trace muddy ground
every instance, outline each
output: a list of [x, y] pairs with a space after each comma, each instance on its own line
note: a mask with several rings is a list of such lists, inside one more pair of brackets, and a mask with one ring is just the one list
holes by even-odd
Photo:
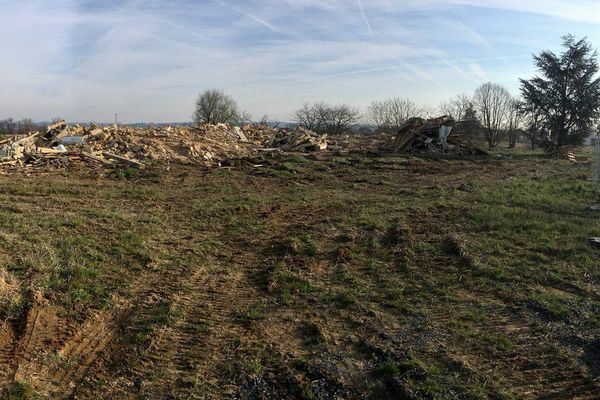
[[262, 164], [209, 170], [190, 167], [158, 166], [147, 171], [127, 170], [102, 178], [85, 171], [52, 171], [46, 174], [0, 176], [0, 376], [5, 398], [94, 399], [448, 399], [598, 399], [600, 394], [600, 252], [587, 245], [588, 236], [600, 236], [600, 214], [586, 208], [600, 201], [600, 193], [588, 180], [589, 165], [528, 156], [514, 159], [426, 159], [376, 155], [294, 156]]

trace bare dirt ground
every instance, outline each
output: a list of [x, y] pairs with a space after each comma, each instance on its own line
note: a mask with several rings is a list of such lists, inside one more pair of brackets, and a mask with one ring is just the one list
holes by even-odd
[[599, 215], [585, 207], [600, 202], [600, 195], [587, 180], [587, 165], [531, 157], [509, 160], [457, 160], [349, 155], [345, 156], [291, 156], [261, 166], [210, 170], [172, 166], [170, 170], [125, 171], [117, 176], [98, 178], [77, 170], [24, 177], [0, 175], [0, 378], [5, 398], [92, 399], [296, 399], [447, 399], [598, 399], [600, 394], [600, 252], [587, 246], [587, 237], [600, 235]]

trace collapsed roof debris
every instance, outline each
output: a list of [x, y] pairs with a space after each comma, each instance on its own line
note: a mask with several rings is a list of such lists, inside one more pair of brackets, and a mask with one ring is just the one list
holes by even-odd
[[391, 146], [395, 152], [430, 153], [467, 154], [474, 155], [487, 155], [487, 152], [474, 146], [469, 142], [462, 139], [459, 133], [460, 124], [445, 115], [441, 117], [425, 120], [421, 118], [410, 118], [398, 129], [397, 134]]

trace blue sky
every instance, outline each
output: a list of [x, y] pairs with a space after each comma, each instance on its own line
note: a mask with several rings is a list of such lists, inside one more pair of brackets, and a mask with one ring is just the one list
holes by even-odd
[[0, 89], [0, 117], [31, 117], [37, 120], [46, 120], [59, 115], [71, 120], [110, 121], [116, 111], [124, 122], [149, 121], [185, 121], [190, 119], [198, 92], [206, 88], [221, 88], [235, 97], [241, 107], [259, 119], [264, 113], [275, 119], [288, 120], [294, 109], [306, 101], [324, 100], [333, 103], [349, 103], [364, 109], [371, 101], [394, 96], [409, 97], [418, 104], [433, 107], [455, 95], [472, 92], [478, 85], [487, 81], [499, 82], [517, 95], [519, 78], [534, 75], [531, 54], [547, 49], [560, 51], [561, 36], [568, 33], [587, 37], [595, 47], [600, 47], [600, 1], [526, 0], [250, 0], [244, 1], [222, 0], [106, 0], [0, 1]]

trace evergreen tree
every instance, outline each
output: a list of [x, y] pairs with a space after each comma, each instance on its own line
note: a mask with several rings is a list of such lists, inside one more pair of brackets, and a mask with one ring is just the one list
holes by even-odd
[[463, 128], [466, 137], [473, 139], [479, 139], [481, 131], [481, 126], [478, 120], [477, 111], [475, 108], [473, 102], [469, 101], [462, 117], [463, 121]]
[[565, 51], [558, 55], [550, 51], [545, 51], [533, 58], [540, 75], [528, 80], [521, 79], [521, 90], [524, 101], [524, 109], [527, 113], [541, 115], [543, 122], [551, 131], [553, 139], [557, 145], [574, 144], [581, 144], [586, 135], [591, 131], [594, 122], [600, 115], [600, 78], [596, 76], [598, 69], [597, 54], [585, 38], [577, 42], [573, 35], [563, 36], [563, 44]]

